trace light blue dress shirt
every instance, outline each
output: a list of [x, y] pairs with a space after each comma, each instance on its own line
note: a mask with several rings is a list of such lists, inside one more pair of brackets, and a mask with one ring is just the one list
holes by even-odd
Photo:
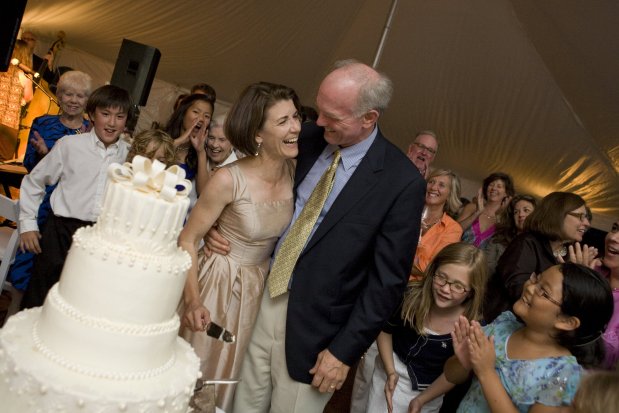
[[371, 134], [364, 140], [354, 145], [340, 149], [337, 145], [328, 144], [321, 153], [304, 179], [298, 186], [294, 212], [291, 222], [285, 232], [279, 239], [274, 252], [273, 257], [276, 255], [289, 230], [299, 216], [304, 206], [308, 200], [313, 190], [324, 173], [331, 163], [334, 152], [338, 149], [340, 150], [341, 159], [337, 169], [332, 189], [328, 196], [316, 222], [308, 239], [309, 241], [340, 193], [367, 153], [372, 144], [376, 138], [378, 129], [375, 127]]

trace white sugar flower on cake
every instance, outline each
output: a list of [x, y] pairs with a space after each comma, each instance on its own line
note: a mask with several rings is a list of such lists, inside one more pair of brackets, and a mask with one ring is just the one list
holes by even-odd
[[180, 167], [167, 168], [159, 162], [136, 156], [132, 163], [110, 165], [109, 178], [99, 218], [93, 226], [82, 227], [76, 231], [59, 282], [52, 287], [43, 307], [28, 310], [11, 317], [0, 333], [0, 406], [3, 413], [66, 412], [118, 412], [133, 413], [156, 412], [186, 413], [196, 381], [200, 376], [199, 360], [188, 343], [178, 336], [179, 320], [176, 310], [191, 262], [190, 255], [176, 244], [187, 212], [191, 184]]
[[187, 196], [193, 184], [186, 179], [184, 170], [176, 165], [166, 169], [164, 164], [137, 155], [131, 163], [109, 165], [108, 173], [110, 180], [103, 202], [100, 216], [94, 228], [104, 238], [117, 245], [131, 244], [127, 246], [137, 251], [152, 254], [166, 253], [177, 248], [177, 239], [185, 219], [190, 200]]
[[181, 167], [174, 165], [165, 170], [165, 165], [157, 160], [152, 161], [137, 154], [131, 163], [127, 162], [122, 165], [115, 163], [110, 165], [108, 169], [108, 175], [112, 182], [127, 183], [131, 183], [137, 190], [144, 192], [158, 194], [162, 198], [168, 201], [172, 201], [177, 197], [187, 197], [191, 189], [192, 185], [190, 181], [185, 179], [185, 172]]

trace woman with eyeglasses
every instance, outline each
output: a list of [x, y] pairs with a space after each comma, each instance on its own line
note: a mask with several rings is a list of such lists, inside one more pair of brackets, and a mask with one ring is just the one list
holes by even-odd
[[[384, 328], [377, 339], [380, 357], [377, 361], [372, 379], [367, 412], [407, 412], [412, 399], [421, 412], [437, 412], [442, 404], [441, 393], [435, 394], [433, 389], [443, 390], [445, 381], [433, 383], [441, 375], [444, 363], [453, 353], [451, 333], [459, 317], [463, 315], [471, 319], [479, 319], [487, 275], [483, 252], [471, 245], [463, 243], [454, 243], [441, 250], [427, 268], [425, 277], [420, 281], [410, 281], [400, 310]], [[418, 397], [425, 389], [424, 396]]]
[[567, 192], [553, 192], [543, 198], [531, 215], [526, 219], [524, 228], [525, 232], [517, 236], [508, 246], [499, 260], [495, 274], [491, 278], [488, 288], [487, 299], [484, 305], [484, 319], [490, 322], [503, 311], [511, 307], [521, 294], [523, 285], [533, 272], [540, 273], [552, 266], [565, 261], [571, 261], [590, 266], [597, 253], [597, 249], [586, 245], [581, 247], [580, 243], [590, 224], [585, 202], [580, 196]]

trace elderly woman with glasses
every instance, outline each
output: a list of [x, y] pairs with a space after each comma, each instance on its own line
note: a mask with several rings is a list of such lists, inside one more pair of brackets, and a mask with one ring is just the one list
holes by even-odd
[[597, 248], [579, 245], [590, 226], [589, 216], [584, 199], [575, 194], [567, 192], [553, 192], [546, 196], [526, 220], [523, 233], [517, 236], [508, 246], [499, 260], [496, 270], [490, 281], [484, 312], [485, 319], [489, 322], [504, 310], [509, 308], [521, 296], [523, 285], [532, 273], [541, 273], [552, 266], [567, 260], [590, 266], [597, 253]]

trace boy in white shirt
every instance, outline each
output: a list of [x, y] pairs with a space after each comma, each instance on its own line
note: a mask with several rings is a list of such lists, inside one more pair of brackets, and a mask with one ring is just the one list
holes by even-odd
[[[107, 169], [112, 162], [124, 163], [130, 144], [119, 137], [124, 130], [132, 103], [127, 91], [116, 86], [106, 85], [95, 90], [88, 99], [86, 110], [94, 126], [90, 132], [77, 136], [62, 137], [52, 149], [23, 180], [20, 189], [20, 214], [19, 218], [20, 248], [36, 254], [31, 279], [22, 299], [22, 308], [30, 308], [42, 305], [49, 290], [59, 279], [75, 231], [79, 228], [94, 223], [100, 212], [102, 198], [107, 180]], [[51, 196], [52, 212], [41, 234], [38, 227], [36, 213], [45, 194], [45, 186], [59, 183]]]

